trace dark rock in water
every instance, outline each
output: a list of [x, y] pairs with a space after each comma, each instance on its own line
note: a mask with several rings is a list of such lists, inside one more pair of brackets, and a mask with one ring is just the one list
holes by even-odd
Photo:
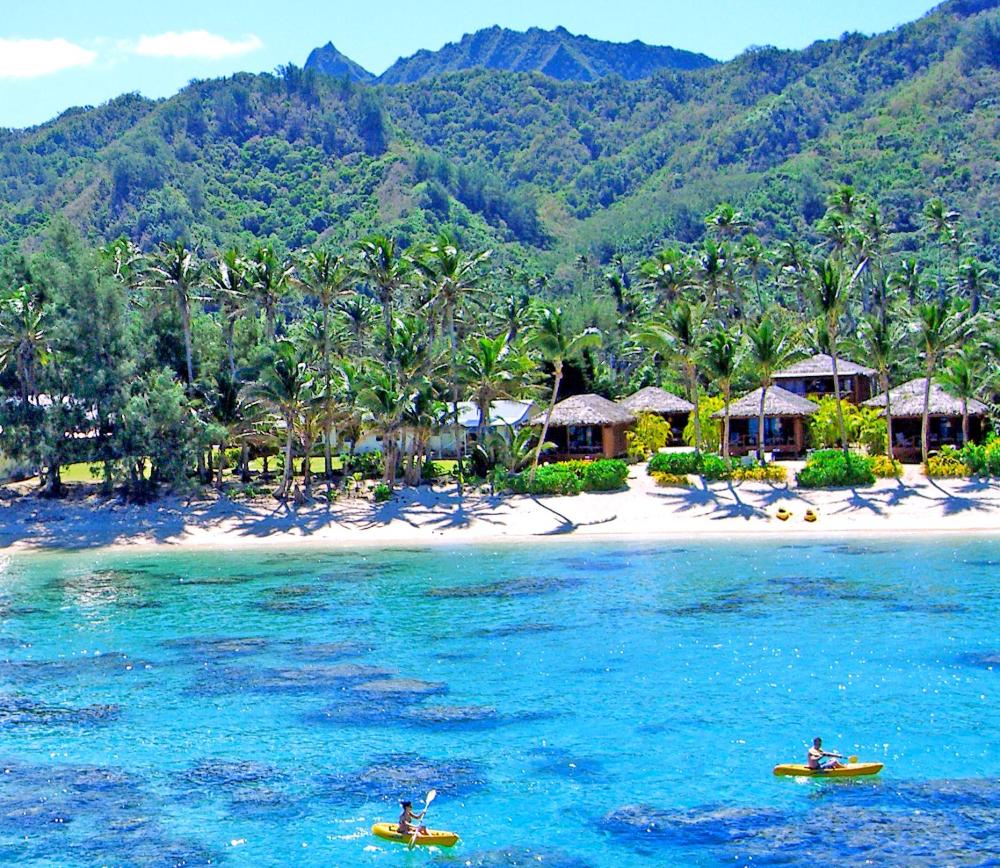
[[153, 668], [153, 664], [145, 660], [133, 658], [119, 651], [99, 654], [82, 655], [51, 660], [7, 660], [0, 662], [0, 673], [4, 677], [16, 682], [24, 684], [52, 681], [62, 682], [86, 675], [95, 675], [107, 676], [136, 674]]
[[369, 652], [373, 648], [354, 641], [343, 641], [345, 642], [315, 643], [299, 644], [292, 647], [291, 652], [293, 656], [309, 660], [334, 660], [346, 657], [359, 656]]
[[[507, 848], [488, 851], [478, 851], [462, 855], [460, 864], [474, 868], [590, 868], [591, 863], [557, 850], [530, 848]], [[430, 864], [452, 864], [454, 859], [450, 857], [441, 857]]]
[[570, 628], [561, 625], [541, 623], [527, 623], [491, 628], [484, 628], [474, 632], [473, 636], [485, 638], [503, 638], [520, 635], [531, 635], [565, 631]]
[[646, 805], [637, 804], [623, 807], [605, 816], [600, 822], [600, 826], [614, 835], [632, 839], [637, 842], [658, 839], [679, 843], [719, 845], [754, 837], [765, 828], [786, 822], [784, 815], [777, 810], [764, 808], [743, 808], [711, 807], [700, 809], [663, 810]]
[[112, 722], [119, 717], [120, 709], [118, 705], [94, 705], [76, 708], [45, 705], [24, 697], [16, 697], [0, 695], [0, 726], [28, 726], [33, 725], [56, 726], [65, 725], [86, 726]]
[[211, 667], [203, 670], [191, 691], [200, 695], [212, 695], [264, 691], [306, 691], [341, 689], [356, 683], [391, 677], [396, 674], [394, 670], [381, 667], [350, 663], [306, 666], [299, 668]]
[[262, 637], [193, 637], [168, 640], [162, 643], [165, 648], [184, 650], [188, 652], [193, 656], [224, 656], [257, 652], [265, 650], [269, 645], [269, 640]]
[[407, 722], [434, 728], [443, 727], [475, 727], [498, 724], [503, 721], [495, 708], [483, 706], [451, 706], [433, 705], [431, 706], [414, 706], [403, 709], [400, 716]]
[[747, 608], [755, 601], [750, 599], [740, 598], [723, 598], [717, 600], [669, 609], [661, 610], [661, 614], [670, 617], [683, 617], [745, 613]]
[[992, 669], [1000, 669], [1000, 651], [995, 652], [973, 653], [963, 655], [959, 658], [964, 664], [982, 668]]
[[327, 776], [322, 782], [328, 791], [343, 800], [362, 800], [393, 801], [408, 794], [415, 798], [434, 787], [440, 795], [463, 796], [485, 785], [485, 778], [477, 766], [470, 761], [453, 760], [437, 762], [409, 754], [394, 754], [377, 761], [360, 771]]
[[296, 614], [323, 611], [328, 608], [327, 604], [317, 601], [313, 601], [290, 599], [275, 599], [258, 603], [257, 608], [263, 611], [280, 614]]
[[428, 696], [446, 693], [448, 689], [446, 683], [436, 682], [428, 682], [417, 679], [396, 677], [398, 678], [386, 678], [363, 682], [352, 687], [355, 692], [364, 697], [376, 698], [389, 697], [404, 700], [415, 700]]
[[297, 597], [310, 596], [317, 593], [317, 587], [310, 585], [288, 585], [273, 589], [269, 592], [272, 596], [281, 597]]
[[427, 592], [429, 596], [441, 598], [498, 598], [532, 596], [555, 592], [579, 586], [583, 582], [577, 577], [562, 577], [530, 576], [505, 580], [479, 585], [473, 585], [444, 588], [434, 588]]
[[238, 760], [234, 761], [210, 759], [202, 761], [179, 776], [183, 781], [197, 788], [222, 789], [229, 790], [255, 784], [270, 784], [277, 780], [281, 780], [285, 775], [273, 766], [252, 761]]
[[602, 779], [607, 775], [602, 763], [595, 759], [584, 757], [578, 757], [566, 754], [558, 754], [551, 750], [541, 749], [538, 753], [541, 759], [533, 766], [538, 773], [555, 777], [586, 780], [591, 779]]
[[356, 697], [352, 700], [340, 701], [319, 711], [305, 715], [305, 720], [311, 724], [330, 725], [337, 727], [355, 726], [360, 727], [371, 727], [391, 725], [398, 725], [401, 721], [403, 713], [408, 704], [394, 697], [379, 699], [364, 699]]
[[968, 611], [966, 606], [959, 604], [904, 602], [894, 602], [890, 607], [891, 611], [898, 612], [911, 612], [927, 614], [960, 614]]

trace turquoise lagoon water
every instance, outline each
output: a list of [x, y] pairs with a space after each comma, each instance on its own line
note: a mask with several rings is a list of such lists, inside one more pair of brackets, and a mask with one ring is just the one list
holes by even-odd
[[[573, 544], [416, 550], [207, 553], [64, 553], [9, 557], [0, 562], [0, 861], [36, 865], [274, 865], [619, 866], [772, 864], [845, 865], [996, 864], [1000, 857], [999, 540], [799, 543], [776, 549], [746, 544]], [[407, 850], [371, 837], [371, 822], [396, 818], [398, 796], [418, 800], [433, 786], [439, 793], [427, 820], [463, 836], [453, 851]], [[807, 740], [819, 733], [830, 748], [887, 763], [876, 781], [819, 782], [772, 777], [773, 764], [801, 760]]]

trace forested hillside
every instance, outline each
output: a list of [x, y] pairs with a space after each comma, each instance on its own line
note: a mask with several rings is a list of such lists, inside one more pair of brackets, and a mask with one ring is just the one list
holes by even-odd
[[848, 182], [874, 197], [908, 246], [920, 246], [915, 216], [928, 198], [939, 197], [966, 217], [987, 253], [995, 259], [1000, 213], [997, 94], [1000, 90], [1000, 14], [997, 0], [953, 0], [919, 21], [871, 39], [852, 34], [799, 51], [753, 49], [729, 63], [691, 72], [670, 71], [633, 83], [618, 77], [569, 84], [536, 74], [478, 69], [408, 85], [364, 85], [286, 66], [273, 75], [248, 75], [194, 83], [169, 100], [152, 101], [128, 94], [98, 108], [73, 110], [36, 129], [0, 132], [0, 245], [31, 244], [54, 214], [64, 214], [94, 242], [124, 235], [146, 248], [181, 236], [208, 250], [267, 237], [292, 250], [325, 239], [343, 243], [380, 228], [407, 240], [448, 226], [471, 244], [492, 246], [507, 260], [562, 274], [578, 254], [608, 261], [613, 254], [642, 255], [667, 238], [696, 242], [704, 231], [701, 216], [724, 199], [744, 210], [759, 236], [816, 238], [813, 230], [831, 186]]

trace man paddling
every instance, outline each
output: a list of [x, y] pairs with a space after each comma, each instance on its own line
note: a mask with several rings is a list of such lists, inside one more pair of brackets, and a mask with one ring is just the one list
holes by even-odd
[[[816, 737], [807, 752], [807, 767], [810, 769], [824, 771], [836, 769], [843, 767], [842, 763], [836, 761], [844, 758], [841, 754], [827, 752], [822, 749], [822, 738]], [[832, 758], [832, 762], [823, 762], [826, 757]]]

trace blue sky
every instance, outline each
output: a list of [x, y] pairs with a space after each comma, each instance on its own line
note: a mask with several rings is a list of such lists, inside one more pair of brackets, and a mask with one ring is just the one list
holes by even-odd
[[0, 23], [0, 127], [21, 127], [43, 122], [71, 106], [99, 104], [124, 92], [137, 91], [152, 97], [170, 96], [192, 79], [227, 75], [239, 71], [270, 71], [289, 61], [301, 65], [312, 48], [331, 40], [342, 52], [377, 74], [398, 58], [424, 48], [435, 49], [472, 31], [495, 24], [516, 29], [563, 26], [574, 32], [614, 41], [639, 40], [702, 52], [719, 59], [729, 59], [751, 45], [770, 44], [794, 49], [847, 31], [878, 32], [921, 16], [936, 4], [930, 0], [621, 0], [509, 0], [505, 3], [444, 0], [384, 0], [369, 5], [332, 0], [282, 0], [265, 4], [248, 0], [173, 0], [165, 4], [118, 0], [17, 0], [6, 4]]

